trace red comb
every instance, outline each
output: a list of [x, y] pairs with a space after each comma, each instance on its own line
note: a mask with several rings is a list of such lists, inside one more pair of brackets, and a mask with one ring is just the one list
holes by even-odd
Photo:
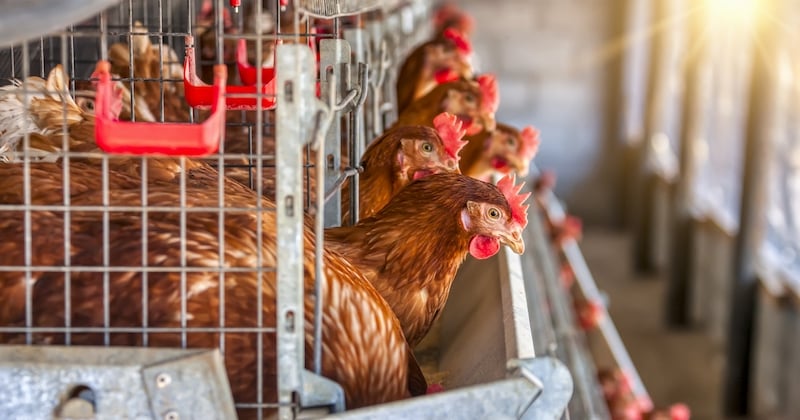
[[619, 379], [618, 388], [620, 393], [626, 394], [632, 392], [632, 380], [629, 374], [623, 370], [621, 368], [618, 372]]
[[199, 13], [199, 17], [208, 17], [212, 14], [213, 10], [213, 5], [211, 0], [204, 0], [201, 6]]
[[613, 417], [626, 420], [643, 420], [643, 414], [638, 405], [635, 401], [631, 401], [626, 403], [622, 410], [621, 417]]
[[519, 153], [523, 158], [525, 160], [529, 160], [533, 158], [538, 150], [540, 142], [539, 136], [540, 132], [532, 126], [526, 126], [521, 133], [521, 137], [522, 141], [520, 145]]
[[468, 55], [472, 53], [472, 47], [470, 42], [462, 32], [454, 28], [447, 28], [443, 33], [444, 38], [453, 42], [456, 48], [460, 54], [464, 55]]
[[458, 158], [458, 152], [469, 142], [461, 140], [467, 131], [462, 128], [462, 122], [454, 115], [444, 112], [435, 117], [433, 121], [434, 126], [442, 140], [446, 151], [452, 158]]
[[477, 77], [477, 79], [482, 95], [481, 107], [483, 112], [493, 114], [496, 112], [499, 105], [499, 97], [496, 77], [491, 74], [485, 74]]
[[437, 84], [442, 84], [450, 82], [457, 81], [460, 77], [458, 73], [454, 70], [449, 68], [445, 68], [435, 72], [434, 77]]
[[669, 410], [671, 420], [689, 420], [691, 416], [691, 412], [689, 408], [686, 404], [679, 403], [677, 404], [673, 404]]
[[580, 218], [570, 215], [566, 215], [566, 217], [557, 224], [556, 228], [554, 241], [560, 245], [569, 240], [573, 240], [577, 241], [580, 240], [582, 233], [582, 222]]
[[505, 197], [508, 203], [512, 213], [512, 219], [523, 228], [527, 225], [527, 212], [529, 205], [524, 203], [530, 195], [530, 192], [522, 194], [518, 194], [525, 182], [520, 183], [519, 186], [515, 185], [515, 175], [511, 174], [505, 176], [498, 182], [497, 187]]
[[652, 401], [649, 397], [645, 396], [640, 396], [636, 401], [641, 411], [646, 412], [651, 412], [653, 409], [653, 405]]
[[579, 307], [578, 313], [579, 323], [583, 330], [591, 330], [597, 328], [604, 315], [602, 303], [595, 300], [589, 300]]
[[439, 7], [434, 16], [434, 22], [436, 25], [440, 25], [444, 23], [448, 19], [460, 12], [454, 4], [450, 3], [446, 3]]

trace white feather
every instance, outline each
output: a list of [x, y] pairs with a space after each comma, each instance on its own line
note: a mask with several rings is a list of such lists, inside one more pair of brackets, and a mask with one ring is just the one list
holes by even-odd
[[[11, 85], [0, 87], [0, 161], [7, 162], [15, 159], [14, 155], [19, 141], [27, 134], [36, 133], [45, 134], [45, 130], [40, 128], [25, 105], [26, 99], [29, 105], [34, 98], [44, 98], [43, 90], [37, 88], [36, 77], [30, 83], [24, 83], [18, 80], [13, 80]], [[40, 79], [42, 83], [41, 87], [44, 88], [44, 81]]]

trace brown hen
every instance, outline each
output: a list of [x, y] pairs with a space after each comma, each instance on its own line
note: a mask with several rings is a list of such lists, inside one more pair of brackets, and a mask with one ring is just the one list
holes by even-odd
[[[132, 31], [130, 44], [122, 43], [112, 44], [109, 48], [108, 59], [111, 64], [111, 72], [125, 79], [134, 78], [133, 87], [134, 96], [142, 96], [150, 112], [156, 116], [163, 116], [163, 121], [174, 122], [182, 122], [189, 121], [189, 108], [184, 98], [183, 81], [183, 64], [173, 49], [165, 44], [153, 44], [147, 34], [148, 30], [139, 22], [135, 22]], [[131, 65], [131, 54], [133, 61]]]
[[[465, 134], [460, 123], [455, 116], [443, 112], [433, 120], [437, 129], [421, 126], [410, 126], [394, 127], [386, 131], [382, 136], [370, 143], [361, 160], [363, 171], [359, 175], [359, 219], [371, 216], [386, 205], [393, 196], [412, 181], [437, 173], [458, 173], [459, 150], [467, 143], [461, 140]], [[350, 225], [350, 206], [347, 200], [342, 202], [343, 225]], [[349, 183], [343, 190], [343, 197], [349, 197]]]
[[527, 222], [527, 205], [522, 204], [529, 194], [520, 195], [511, 178], [506, 177], [496, 186], [460, 174], [444, 173], [429, 176], [411, 183], [392, 198], [384, 208], [371, 217], [362, 220], [354, 226], [328, 229], [325, 233], [326, 246], [342, 254], [366, 276], [397, 314], [408, 342], [414, 347], [425, 336], [445, 303], [457, 270], [468, 253], [479, 259], [488, 258], [498, 252], [501, 243], [508, 244], [516, 254], [524, 251], [522, 231]]
[[464, 148], [459, 166], [463, 174], [485, 181], [489, 180], [493, 173], [503, 174], [514, 173], [522, 177], [526, 176], [529, 170], [530, 162], [537, 152], [539, 143], [539, 132], [533, 126], [527, 126], [521, 132], [512, 126], [498, 123], [494, 132], [482, 132], [467, 139], [468, 143]]
[[447, 1], [439, 5], [434, 14], [434, 33], [442, 33], [449, 28], [454, 28], [468, 36], [472, 33], [474, 26], [474, 19], [467, 13], [459, 8], [456, 4], [451, 1]]
[[[186, 347], [214, 348], [224, 344], [226, 366], [236, 402], [256, 403], [257, 332], [195, 332], [191, 328], [257, 328], [257, 315], [263, 315], [263, 361], [265, 401], [276, 401], [275, 318], [276, 272], [258, 267], [276, 267], [275, 206], [250, 191], [226, 192], [222, 208], [227, 208], [221, 226], [217, 191], [190, 187], [185, 190], [185, 201], [188, 208], [210, 208], [182, 214], [170, 211], [149, 211], [145, 220], [140, 211], [112, 211], [107, 213], [108, 239], [103, 241], [104, 211], [74, 210], [69, 214], [69, 265], [76, 267], [104, 267], [104, 249], [111, 250], [106, 257], [111, 267], [164, 267], [165, 272], [149, 271], [146, 281], [139, 270], [119, 270], [108, 273], [108, 306], [104, 306], [103, 272], [74, 268], [69, 278], [69, 310], [65, 305], [64, 272], [58, 269], [31, 272], [32, 325], [39, 327], [60, 327], [69, 326], [98, 328], [98, 332], [71, 333], [71, 345], [102, 345], [105, 339], [100, 327], [123, 328], [149, 328], [147, 346], [181, 347], [181, 333], [157, 330], [187, 325]], [[425, 392], [425, 383], [392, 310], [357, 269], [334, 251], [324, 251], [325, 277], [323, 285], [323, 375], [342, 384], [348, 409], [391, 401]], [[31, 211], [31, 265], [60, 267], [65, 265], [65, 215], [58, 211]], [[24, 211], [2, 210], [0, 233], [5, 240], [0, 246], [0, 266], [25, 266]], [[93, 165], [71, 165], [70, 200], [73, 206], [97, 205], [103, 202], [102, 171]], [[25, 326], [24, 272], [0, 272], [0, 300], [21, 303], [0, 308], [0, 325]], [[62, 205], [62, 166], [47, 163], [30, 166], [37, 187], [31, 191], [33, 204]], [[314, 237], [308, 228], [303, 235], [304, 247], [306, 364], [310, 366], [314, 283]], [[118, 187], [107, 192], [109, 203], [141, 206], [143, 193], [138, 187], [139, 179], [109, 171], [109, 183]], [[0, 165], [2, 204], [22, 204], [23, 168], [19, 165]], [[175, 206], [182, 200], [173, 185], [149, 185], [148, 206]], [[113, 345], [142, 346], [145, 333], [111, 332], [108, 340]], [[40, 331], [33, 335], [34, 344], [61, 344], [67, 339], [62, 332]], [[24, 342], [24, 334], [6, 333], [0, 337], [2, 343]], [[181, 267], [185, 267], [185, 312], [181, 311]], [[224, 278], [224, 319], [221, 314], [220, 285]], [[261, 244], [257, 235], [258, 213], [261, 219]], [[263, 305], [256, 307], [259, 283]], [[219, 268], [245, 269], [226, 272], [223, 279]], [[110, 324], [104, 325], [104, 310], [108, 313]], [[143, 253], [142, 241], [146, 239], [147, 247]], [[143, 290], [148, 291], [143, 305]], [[180, 243], [186, 250], [182, 257]]]
[[411, 52], [401, 66], [397, 78], [397, 110], [401, 113], [415, 100], [423, 96], [435, 87], [438, 82], [461, 78], [467, 79], [472, 78], [473, 69], [470, 62], [471, 46], [465, 36], [456, 30], [452, 29], [445, 31], [439, 36], [419, 46]]
[[411, 103], [399, 116], [394, 126], [413, 125], [422, 125], [431, 126], [436, 115], [442, 112], [446, 112], [456, 115], [462, 122], [467, 135], [475, 135], [483, 131], [492, 131], [496, 128], [494, 116], [499, 102], [496, 79], [491, 75], [483, 75], [478, 77], [476, 81], [470, 80], [458, 80], [440, 84], [425, 95]]

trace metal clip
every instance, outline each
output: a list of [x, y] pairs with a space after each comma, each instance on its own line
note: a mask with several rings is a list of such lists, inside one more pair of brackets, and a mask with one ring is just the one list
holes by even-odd
[[369, 85], [372, 91], [373, 99], [372, 104], [373, 122], [371, 135], [375, 137], [379, 136], [383, 131], [382, 118], [382, 109], [388, 104], [391, 106], [388, 101], [384, 101], [382, 95], [378, 95], [381, 91], [386, 78], [387, 70], [392, 65], [392, 60], [389, 54], [387, 42], [384, 38], [380, 44], [379, 55], [379, 59], [377, 63], [377, 74], [369, 80]]

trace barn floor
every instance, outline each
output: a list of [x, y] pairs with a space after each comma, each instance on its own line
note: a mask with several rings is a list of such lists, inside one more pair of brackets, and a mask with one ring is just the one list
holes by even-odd
[[721, 406], [723, 351], [701, 330], [673, 330], [665, 328], [663, 321], [666, 282], [665, 275], [643, 276], [633, 272], [631, 258], [631, 241], [628, 235], [622, 232], [596, 228], [586, 228], [580, 245], [586, 260], [600, 289], [609, 294], [610, 304], [609, 311], [654, 402], [659, 406], [680, 402], [688, 404], [692, 412], [692, 419], [705, 420], [722, 419]]

